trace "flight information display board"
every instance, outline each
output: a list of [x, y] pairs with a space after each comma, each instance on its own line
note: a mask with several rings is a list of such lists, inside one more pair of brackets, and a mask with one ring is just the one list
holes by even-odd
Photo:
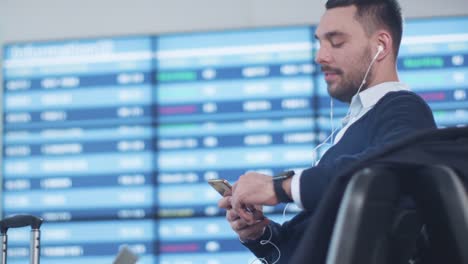
[[[30, 213], [44, 218], [43, 258], [45, 263], [67, 263], [106, 258], [110, 260], [116, 254], [119, 244], [137, 241], [140, 253], [148, 256], [147, 263], [152, 263], [156, 231], [153, 218], [156, 202], [154, 179], [156, 171], [152, 125], [154, 117], [151, 112], [152, 106], [153, 82], [152, 41], [151, 37], [136, 37], [8, 45], [5, 50], [4, 71], [3, 144], [3, 215]], [[27, 257], [27, 243], [20, 247], [14, 247], [13, 237], [10, 257]], [[129, 221], [115, 222], [119, 219], [136, 219], [147, 219], [145, 223]], [[113, 221], [117, 229], [112, 233], [112, 225], [106, 225], [106, 221]], [[54, 221], [65, 221], [58, 228]]]
[[[216, 207], [220, 196], [205, 182], [209, 179], [225, 178], [233, 184], [245, 171], [256, 171], [271, 175], [290, 168], [298, 172], [312, 165], [330, 145], [326, 144], [316, 152], [315, 147], [341, 126], [341, 118], [347, 113], [347, 105], [335, 100], [333, 104], [333, 120], [324, 78], [314, 60], [317, 43], [314, 39], [314, 26], [275, 27], [273, 28], [178, 34], [10, 44], [5, 47], [3, 60], [2, 209], [3, 216], [21, 213], [31, 213], [44, 218], [41, 262], [46, 264], [65, 263], [111, 263], [121, 245], [126, 244], [141, 257], [139, 263], [186, 264], [252, 263], [256, 258], [243, 247], [225, 219], [224, 212]], [[429, 103], [440, 127], [468, 125], [468, 17], [412, 20], [407, 22], [398, 60], [400, 79]], [[29, 229], [9, 230], [9, 262], [26, 264], [29, 250]], [[264, 207], [268, 217], [282, 223], [300, 210], [296, 206]]]
[[[313, 101], [314, 89], [314, 76], [312, 32], [310, 27], [285, 28], [161, 36], [156, 41], [157, 74], [156, 79], [158, 154], [158, 211], [160, 230], [159, 246], [161, 263], [244, 263], [252, 256], [240, 243], [216, 205], [220, 197], [205, 181], [214, 178], [224, 178], [233, 182], [246, 171], [258, 171], [271, 175], [287, 169], [303, 169], [312, 165], [312, 150], [316, 142], [314, 118], [316, 108]], [[282, 214], [282, 207], [267, 208], [269, 215]]]
[[459, 18], [431, 19], [414, 20], [407, 23], [399, 55], [398, 65], [401, 80], [409, 85], [412, 90], [417, 93], [427, 101], [433, 111], [438, 126], [445, 127], [461, 126], [468, 124], [468, 100], [467, 96], [468, 90], [468, 16]]

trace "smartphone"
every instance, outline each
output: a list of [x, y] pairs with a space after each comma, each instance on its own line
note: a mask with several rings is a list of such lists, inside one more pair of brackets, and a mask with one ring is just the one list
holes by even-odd
[[[224, 197], [226, 193], [230, 195], [232, 191], [232, 187], [230, 183], [227, 180], [223, 179], [211, 179], [213, 180], [208, 180], [208, 183], [219, 193]], [[257, 211], [254, 206], [248, 206], [244, 208], [245, 211], [251, 214], [255, 215]], [[265, 218], [264, 217], [262, 212], [258, 217], [257, 221], [261, 221]]]
[[210, 179], [212, 180], [208, 180], [208, 183], [219, 193], [224, 197], [226, 194], [230, 194], [232, 190], [232, 186], [231, 185], [227, 180], [223, 179]]

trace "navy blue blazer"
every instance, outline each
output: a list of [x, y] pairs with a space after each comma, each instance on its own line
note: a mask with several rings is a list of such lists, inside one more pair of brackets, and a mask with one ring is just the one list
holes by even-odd
[[289, 263], [325, 263], [329, 244], [339, 207], [346, 188], [352, 176], [358, 171], [366, 167], [373, 166], [384, 166], [408, 176], [412, 174], [407, 172], [429, 165], [444, 165], [450, 167], [457, 173], [464, 184], [468, 189], [468, 127], [461, 128], [431, 129], [422, 131], [406, 137], [353, 165], [336, 177], [330, 185], [315, 213], [314, 217], [304, 225], [308, 226], [297, 250], [292, 259]]
[[304, 210], [289, 221], [282, 225], [272, 222], [262, 237], [258, 240], [245, 242], [244, 245], [248, 248], [259, 258], [263, 258], [272, 264], [278, 257], [278, 252], [271, 244], [261, 245], [260, 240], [266, 240], [271, 236], [271, 241], [281, 249], [281, 257], [279, 263], [288, 263], [311, 220], [316, 212], [316, 208], [332, 180], [355, 164], [372, 156], [398, 140], [418, 131], [437, 128], [431, 110], [424, 100], [414, 93], [406, 91], [388, 92], [373, 108], [357, 121], [350, 126], [340, 141], [328, 150], [321, 159], [317, 166], [304, 170], [301, 176], [300, 188], [301, 198]]

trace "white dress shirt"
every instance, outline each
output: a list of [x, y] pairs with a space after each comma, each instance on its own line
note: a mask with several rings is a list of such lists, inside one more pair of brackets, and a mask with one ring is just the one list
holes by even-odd
[[[351, 102], [347, 115], [342, 119], [343, 126], [337, 134], [332, 144], [337, 144], [345, 134], [348, 128], [373, 108], [380, 99], [390, 92], [396, 91], [409, 90], [408, 86], [400, 82], [386, 82], [371, 87], [353, 96]], [[292, 198], [295, 204], [301, 208], [303, 208], [300, 193], [300, 182], [301, 174], [297, 173], [292, 177], [291, 188]]]

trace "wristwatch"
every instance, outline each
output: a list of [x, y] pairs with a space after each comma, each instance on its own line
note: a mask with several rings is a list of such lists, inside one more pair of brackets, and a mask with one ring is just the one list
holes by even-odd
[[287, 195], [287, 194], [283, 188], [282, 184], [284, 180], [291, 178], [295, 173], [293, 172], [295, 171], [286, 171], [284, 172], [283, 172], [278, 175], [272, 177], [274, 189], [275, 194], [279, 202], [284, 203], [289, 203], [294, 201]]

